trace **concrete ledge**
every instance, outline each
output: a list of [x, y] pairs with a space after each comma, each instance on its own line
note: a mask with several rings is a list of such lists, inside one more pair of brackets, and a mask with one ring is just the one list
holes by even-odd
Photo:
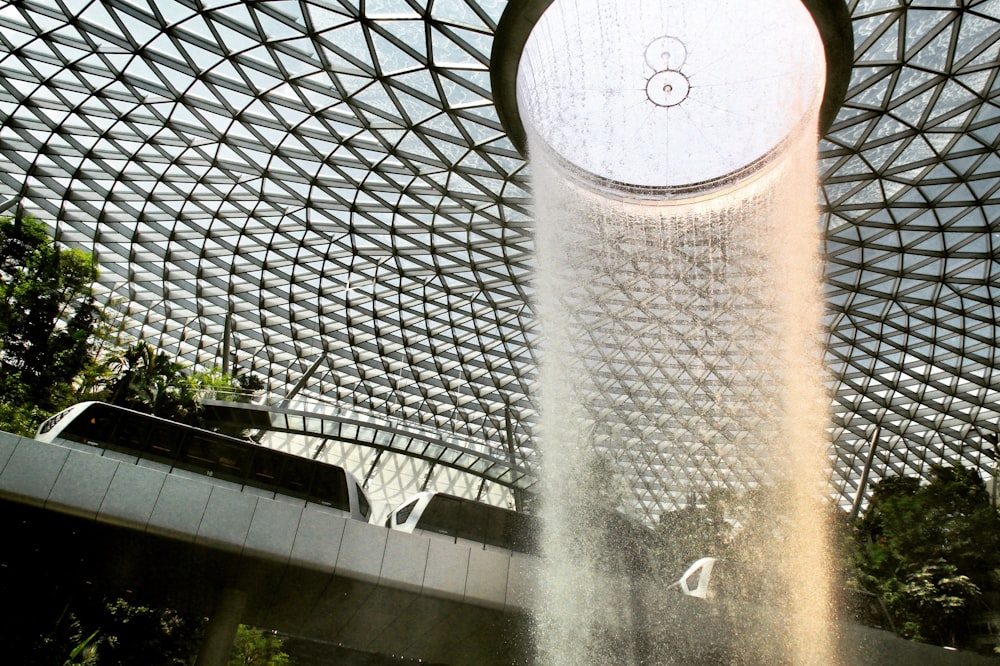
[[189, 473], [171, 472], [167, 466], [139, 464], [132, 456], [113, 455], [93, 446], [50, 444], [6, 434], [0, 437], [0, 497], [208, 548], [327, 573], [403, 591], [469, 603], [493, 609], [521, 608], [531, 579], [523, 561], [517, 565], [511, 589], [511, 554], [505, 551], [473, 547], [423, 535], [411, 535], [348, 519], [340, 512], [293, 498], [270, 498], [243, 491], [239, 485]]
[[182, 478], [166, 473], [157, 498], [145, 529], [150, 533], [174, 538], [183, 541], [194, 542], [213, 488], [208, 482]]
[[451, 543], [440, 539], [430, 539], [427, 566], [425, 572], [423, 584], [423, 590], [425, 594], [430, 594], [446, 599], [452, 599], [458, 601], [464, 600], [469, 567], [470, 547]]
[[422, 589], [426, 569], [430, 543], [429, 537], [388, 530], [384, 555], [379, 580], [380, 584], [419, 593]]
[[56, 446], [40, 446], [33, 440], [20, 437], [0, 476], [0, 487], [6, 496], [30, 504], [40, 507], [44, 505], [70, 453], [69, 449]]
[[304, 505], [300, 505], [262, 498], [258, 498], [242, 553], [284, 563], [289, 560]]
[[87, 518], [95, 518], [107, 493], [118, 466], [118, 462], [77, 450], [71, 451], [46, 501], [46, 508], [81, 516]]
[[207, 505], [201, 521], [197, 528], [196, 543], [226, 551], [238, 553], [242, 552], [254, 513], [258, 498], [232, 489], [215, 486], [211, 490]]
[[507, 586], [506, 609], [513, 611], [526, 611], [532, 607], [535, 602], [540, 562], [538, 558], [516, 553], [511, 556]]
[[469, 572], [466, 582], [465, 595], [465, 601], [484, 607], [502, 610], [505, 606], [509, 567], [511, 558], [510, 554], [499, 552], [472, 548], [470, 553]]
[[345, 530], [335, 570], [337, 574], [365, 582], [378, 583], [380, 576], [389, 529], [363, 524], [357, 521], [348, 521]]
[[0, 431], [0, 473], [1, 475], [10, 457], [20, 441], [22, 437], [9, 433]]
[[301, 566], [308, 566], [322, 572], [333, 573], [336, 568], [336, 564], [341, 547], [348, 519], [328, 509], [314, 505], [307, 505], [301, 514], [291, 552], [290, 563]]

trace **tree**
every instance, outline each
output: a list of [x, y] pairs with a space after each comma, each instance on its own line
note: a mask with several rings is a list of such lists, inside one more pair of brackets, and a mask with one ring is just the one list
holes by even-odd
[[28, 434], [51, 412], [68, 404], [75, 392], [74, 381], [93, 362], [92, 347], [98, 326], [104, 314], [93, 298], [92, 285], [97, 276], [96, 264], [91, 255], [80, 250], [62, 248], [52, 242], [44, 225], [29, 215], [13, 218], [0, 218], [0, 420], [0, 427]]
[[132, 603], [124, 599], [106, 600], [97, 616], [101, 630], [94, 640], [94, 664], [141, 664], [145, 666], [180, 666], [191, 663], [192, 657], [197, 653], [204, 623], [202, 618], [188, 616], [169, 609], [160, 609]]
[[182, 364], [173, 360], [164, 352], [157, 352], [149, 343], [137, 342], [110, 362], [115, 375], [108, 388], [108, 402], [178, 421], [189, 422], [197, 409], [197, 384], [191, 380]]
[[961, 644], [970, 634], [970, 621], [982, 602], [983, 594], [996, 588], [995, 572], [1000, 563], [1000, 519], [977, 472], [960, 466], [935, 468], [929, 484], [921, 485], [918, 479], [902, 477], [885, 479], [875, 489], [870, 506], [858, 527], [856, 556], [858, 580], [864, 588], [881, 596], [901, 633], [907, 637], [951, 645]]
[[[215, 368], [195, 371], [142, 341], [124, 349], [104, 348], [109, 340], [104, 309], [96, 304], [92, 286], [98, 275], [95, 259], [82, 250], [61, 248], [51, 240], [44, 224], [29, 216], [0, 219], [0, 429], [30, 436], [49, 415], [83, 399], [101, 400], [203, 427], [200, 399], [203, 392], [242, 398], [263, 387], [262, 381], [248, 373], [238, 380]], [[100, 354], [96, 343], [103, 343]]]
[[55, 624], [23, 624], [16, 616], [0, 628], [6, 663], [28, 666], [139, 666], [183, 666], [191, 663], [199, 650], [205, 619], [199, 616], [183, 614], [170, 609], [152, 608], [124, 599], [94, 591], [75, 595], [66, 605]]
[[105, 391], [94, 396], [117, 405], [169, 419], [201, 427], [205, 426], [201, 401], [205, 396], [230, 400], [245, 401], [264, 384], [251, 374], [237, 379], [219, 369], [193, 370], [144, 342], [137, 342], [109, 361], [111, 376]]
[[244, 625], [239, 625], [228, 666], [293, 666], [289, 655], [283, 652], [283, 640], [273, 632], [267, 632]]
[[941, 560], [934, 563], [924, 565], [919, 571], [909, 574], [900, 591], [900, 604], [908, 617], [906, 625], [921, 635], [939, 644], [952, 645], [956, 643], [958, 630], [968, 625], [972, 609], [972, 601], [980, 596], [980, 589], [967, 576], [959, 574], [956, 566]]

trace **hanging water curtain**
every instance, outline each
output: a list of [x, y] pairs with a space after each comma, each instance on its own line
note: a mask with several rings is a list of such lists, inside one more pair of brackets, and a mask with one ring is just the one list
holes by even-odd
[[495, 98], [504, 127], [517, 148], [526, 155], [529, 134], [555, 154], [567, 176], [607, 195], [646, 200], [676, 200], [719, 192], [765, 169], [794, 133], [818, 131], [802, 122], [822, 99], [820, 130], [829, 126], [842, 100], [850, 76], [852, 37], [845, 3], [834, 0], [739, 2], [695, 0], [620, 0], [616, 2], [565, 0], [515, 0], [508, 5], [497, 31], [491, 68]]

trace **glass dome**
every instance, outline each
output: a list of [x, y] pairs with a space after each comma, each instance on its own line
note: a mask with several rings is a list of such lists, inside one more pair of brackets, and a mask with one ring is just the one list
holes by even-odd
[[[101, 285], [122, 330], [184, 361], [252, 372], [265, 381], [274, 396], [315, 400], [419, 425], [536, 466], [532, 212], [527, 165], [502, 125], [490, 75], [494, 38], [507, 3], [502, 0], [282, 0], [248, 3], [231, 0], [24, 0], [0, 5], [0, 207], [45, 219], [59, 241], [94, 252], [101, 263]], [[847, 506], [866, 491], [858, 486], [866, 467], [870, 483], [889, 473], [927, 474], [933, 464], [963, 462], [992, 475], [999, 427], [1000, 215], [1000, 1], [848, 0], [854, 46], [847, 90], [820, 142], [821, 200], [827, 252], [828, 366], [831, 372], [831, 493]], [[665, 450], [635, 485], [636, 501], [651, 517], [688, 500], [712, 481], [699, 472], [700, 459]], [[658, 479], [662, 469], [685, 470], [685, 484], [665, 488]], [[397, 477], [423, 479], [422, 472], [399, 463]]]

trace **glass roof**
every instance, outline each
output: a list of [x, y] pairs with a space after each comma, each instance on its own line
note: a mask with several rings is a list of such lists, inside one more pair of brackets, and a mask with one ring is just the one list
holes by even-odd
[[[494, 31], [506, 4], [503, 0], [21, 0], [0, 5], [0, 207], [16, 205], [51, 224], [58, 240], [96, 252], [102, 267], [101, 282], [126, 331], [190, 362], [258, 373], [272, 393], [324, 401], [427, 426], [505, 459], [510, 444], [528, 469], [537, 462], [533, 436], [536, 333], [531, 303], [532, 223], [527, 166], [503, 132], [493, 103], [488, 69]], [[829, 365], [833, 373], [833, 489], [848, 506], [855, 497], [862, 467], [871, 461], [871, 482], [889, 472], [927, 473], [931, 464], [959, 459], [993, 472], [991, 434], [1000, 429], [997, 347], [1000, 287], [1000, 82], [1000, 0], [851, 0], [856, 60], [846, 102], [819, 147], [828, 259]], [[652, 516], [667, 507], [655, 496], [642, 501]]]

